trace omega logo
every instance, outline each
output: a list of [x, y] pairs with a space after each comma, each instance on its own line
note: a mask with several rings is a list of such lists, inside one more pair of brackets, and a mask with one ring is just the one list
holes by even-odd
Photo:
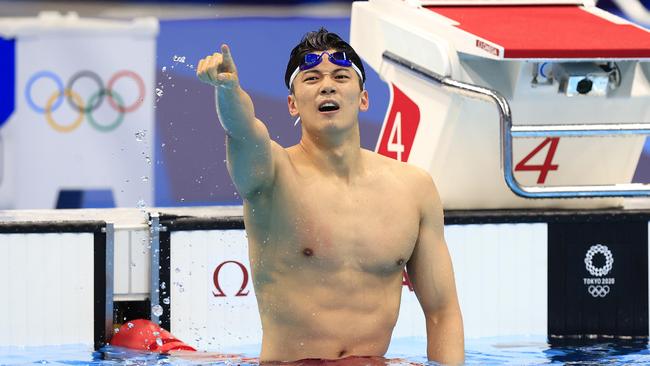
[[240, 288], [234, 296], [248, 296], [249, 291], [245, 291], [248, 284], [249, 276], [248, 271], [245, 266], [241, 263], [237, 261], [229, 260], [230, 261], [225, 261], [219, 264], [216, 268], [213, 275], [213, 282], [217, 292], [213, 292], [214, 297], [224, 297], [228, 296], [223, 291], [220, 284], [219, 276], [220, 272], [224, 265], [231, 263], [237, 265], [241, 271], [243, 276], [242, 279], [242, 283]]

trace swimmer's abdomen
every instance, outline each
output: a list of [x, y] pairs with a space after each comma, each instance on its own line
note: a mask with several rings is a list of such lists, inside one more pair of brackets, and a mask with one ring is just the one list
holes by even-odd
[[320, 271], [301, 270], [290, 273], [276, 273], [274, 281], [268, 282], [256, 289], [264, 333], [262, 359], [272, 360], [277, 351], [300, 358], [338, 358], [353, 355], [372, 355], [381, 356], [386, 352], [397, 317], [399, 307], [402, 281], [401, 272], [389, 277], [344, 270], [323, 277]]

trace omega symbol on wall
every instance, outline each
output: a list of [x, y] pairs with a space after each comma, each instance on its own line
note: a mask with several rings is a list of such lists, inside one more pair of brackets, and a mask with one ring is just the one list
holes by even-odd
[[221, 262], [218, 266], [217, 266], [213, 274], [213, 280], [214, 286], [216, 290], [212, 292], [215, 297], [226, 297], [230, 295], [225, 294], [221, 287], [220, 278], [220, 273], [222, 268], [227, 264], [234, 264], [241, 270], [242, 274], [242, 281], [240, 289], [233, 296], [248, 296], [249, 292], [250, 291], [246, 290], [248, 284], [249, 278], [249, 274], [247, 269], [242, 263], [232, 260]]

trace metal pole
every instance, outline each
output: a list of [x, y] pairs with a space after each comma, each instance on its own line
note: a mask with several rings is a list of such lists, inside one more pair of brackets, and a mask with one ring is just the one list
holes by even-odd
[[[105, 279], [106, 282], [105, 295], [106, 300], [105, 305], [105, 314], [104, 325], [106, 337], [110, 338], [113, 332], [114, 290], [114, 254], [115, 236], [114, 223], [106, 223], [105, 232], [106, 236]], [[107, 338], [104, 342], [108, 342]]]
[[150, 253], [150, 303], [151, 307], [150, 317], [151, 321], [160, 324], [159, 315], [155, 314], [153, 309], [160, 308], [159, 297], [160, 286], [159, 281], [159, 268], [160, 262], [159, 258], [160, 246], [160, 221], [158, 213], [149, 213], [150, 235], [151, 244]]

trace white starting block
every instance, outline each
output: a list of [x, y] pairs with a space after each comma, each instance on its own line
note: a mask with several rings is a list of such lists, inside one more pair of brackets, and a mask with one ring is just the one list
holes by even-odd
[[[650, 33], [642, 28], [595, 7], [593, 1], [425, 1], [372, 0], [352, 3], [351, 44], [391, 87], [391, 102], [376, 149], [381, 154], [412, 163], [429, 171], [436, 181], [446, 209], [483, 209], [548, 207], [579, 208], [622, 206], [624, 197], [649, 195], [650, 191], [646, 185], [630, 184], [650, 125]], [[574, 197], [599, 197], [587, 200]]]

